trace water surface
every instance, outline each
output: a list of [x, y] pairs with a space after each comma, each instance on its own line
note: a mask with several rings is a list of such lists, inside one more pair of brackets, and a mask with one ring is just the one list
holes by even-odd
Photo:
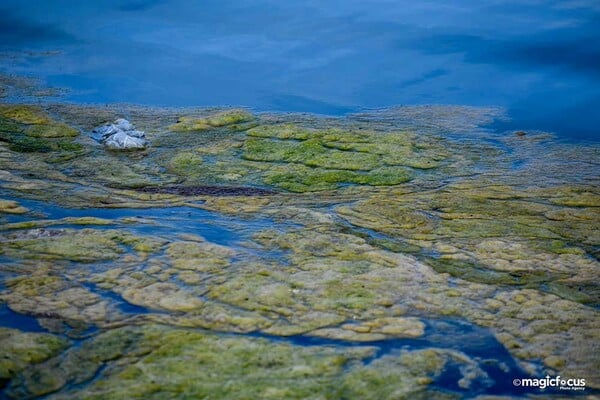
[[423, 2], [363, 1], [208, 1], [116, 0], [96, 2], [4, 0], [0, 6], [0, 72], [37, 76], [50, 85], [70, 88], [67, 101], [100, 103], [124, 102], [176, 106], [242, 105], [258, 110], [297, 111], [339, 115], [358, 110], [405, 104], [434, 104], [489, 105], [505, 107], [511, 120], [497, 123], [495, 129], [537, 129], [553, 131], [567, 138], [599, 140], [600, 114], [594, 112], [600, 105], [600, 5], [592, 0], [506, 2], [492, 0], [447, 2], [432, 0]]

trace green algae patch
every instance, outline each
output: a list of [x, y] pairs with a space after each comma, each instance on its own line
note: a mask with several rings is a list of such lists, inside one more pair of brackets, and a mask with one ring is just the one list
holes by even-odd
[[0, 199], [0, 213], [13, 214], [22, 214], [27, 213], [28, 209], [20, 205], [19, 204], [18, 202], [10, 200]]
[[84, 149], [81, 144], [66, 140], [53, 140], [36, 137], [31, 137], [23, 134], [11, 132], [12, 133], [0, 132], [0, 141], [7, 142], [10, 150], [21, 153], [33, 153], [37, 152], [41, 153], [56, 152], [78, 152]]
[[1, 230], [26, 229], [39, 228], [43, 228], [58, 225], [79, 225], [83, 226], [90, 225], [96, 225], [100, 226], [113, 225], [117, 224], [119, 221], [102, 218], [90, 217], [67, 217], [55, 220], [36, 220], [4, 224], [0, 229]]
[[41, 227], [20, 233], [8, 233], [4, 240], [5, 254], [20, 255], [27, 258], [34, 258], [46, 260], [67, 260], [81, 262], [93, 262], [105, 260], [112, 260], [117, 258], [127, 251], [127, 246], [135, 247], [140, 246], [139, 251], [146, 252], [151, 251], [161, 244], [148, 242], [142, 246], [144, 240], [133, 235], [115, 230], [105, 230], [83, 229], [79, 230], [67, 229], [46, 230]]
[[170, 160], [169, 165], [169, 170], [177, 175], [189, 177], [198, 176], [202, 171], [203, 158], [200, 155], [189, 152], [183, 152], [179, 153]]
[[437, 272], [450, 274], [452, 276], [474, 282], [496, 285], [516, 285], [531, 286], [535, 287], [540, 284], [544, 284], [565, 277], [567, 274], [559, 274], [546, 271], [536, 271], [516, 270], [508, 272], [498, 271], [460, 260], [444, 259], [426, 258], [425, 262], [433, 267]]
[[246, 309], [260, 311], [272, 311], [286, 315], [291, 313], [288, 308], [295, 304], [292, 288], [289, 284], [277, 281], [267, 276], [259, 274], [245, 274], [239, 277], [231, 278], [226, 282], [220, 285], [212, 287], [208, 295], [212, 298], [222, 302], [237, 306]]
[[56, 355], [65, 349], [69, 345], [69, 341], [54, 335], [43, 333], [27, 333], [14, 329], [4, 328], [0, 328], [0, 380], [7, 380], [13, 377], [20, 372], [34, 365], [44, 361]]
[[[489, 380], [488, 374], [474, 360], [460, 352], [449, 350], [433, 348], [415, 351], [403, 351], [399, 353], [382, 357], [374, 361], [367, 367], [355, 367], [345, 376], [343, 398], [379, 399], [406, 398], [418, 398], [449, 399], [458, 398], [457, 394], [450, 392], [439, 392], [425, 389], [433, 380], [441, 375], [448, 363], [455, 363], [459, 365], [461, 377], [456, 381], [456, 385], [462, 389], [469, 389], [475, 380], [484, 381]], [[395, 382], [391, 386], [389, 382]]]
[[423, 336], [425, 328], [425, 324], [416, 318], [404, 317], [383, 317], [374, 319], [369, 321], [359, 322], [354, 321], [337, 327], [322, 328], [310, 331], [307, 335], [337, 340], [341, 340], [355, 342], [369, 342], [385, 340], [391, 338], [415, 338]]
[[181, 270], [186, 270], [202, 272], [217, 272], [230, 265], [230, 258], [234, 255], [234, 251], [229, 248], [206, 242], [174, 242], [168, 246], [167, 253], [174, 268]]
[[47, 265], [40, 263], [37, 269], [26, 275], [19, 276], [11, 279], [6, 282], [7, 289], [0, 294], [0, 298], [7, 303], [10, 308], [16, 312], [43, 318], [49, 318], [55, 321], [76, 321], [84, 325], [88, 323], [103, 324], [110, 320], [117, 314], [109, 302], [85, 288], [67, 281], [52, 272]]
[[447, 151], [440, 148], [421, 150], [415, 143], [415, 138], [409, 134], [389, 132], [385, 133], [347, 131], [331, 129], [317, 130], [306, 129], [293, 125], [283, 124], [260, 126], [247, 132], [248, 137], [244, 143], [242, 157], [247, 160], [274, 164], [265, 172], [264, 179], [266, 183], [294, 192], [304, 192], [330, 190], [346, 185], [388, 186], [401, 184], [411, 179], [411, 169], [429, 169], [439, 166], [439, 161], [448, 157]]
[[156, 282], [145, 286], [127, 288], [121, 293], [124, 299], [130, 303], [154, 309], [168, 310], [174, 312], [187, 312], [199, 309], [203, 306], [204, 302], [192, 293], [179, 287], [179, 286], [172, 283], [162, 282]]
[[556, 280], [549, 283], [545, 282], [543, 289], [549, 293], [551, 293], [565, 299], [593, 307], [600, 308], [600, 284], [595, 281], [580, 281]]
[[40, 396], [54, 392], [69, 384], [81, 384], [91, 380], [100, 368], [107, 362], [118, 359], [128, 354], [132, 356], [143, 354], [149, 351], [147, 342], [143, 348], [139, 343], [141, 336], [137, 329], [127, 327], [119, 329], [110, 330], [82, 343], [81, 346], [73, 347], [59, 356], [24, 371], [12, 381], [7, 390], [10, 397], [23, 398]]
[[23, 153], [32, 152], [77, 152], [82, 150], [83, 148], [80, 144], [72, 142], [71, 139], [80, 133], [65, 123], [54, 121], [40, 108], [33, 106], [11, 105], [0, 105], [0, 140], [8, 143], [10, 149], [14, 151]]
[[356, 324], [347, 324], [342, 326], [342, 329], [360, 333], [365, 332], [379, 333], [396, 337], [407, 337], [414, 338], [423, 336], [425, 328], [425, 324], [417, 318], [403, 317], [384, 317]]
[[240, 124], [249, 122], [254, 119], [253, 115], [246, 111], [242, 110], [231, 110], [214, 114], [204, 118], [182, 117], [179, 118], [176, 124], [170, 126], [170, 130], [178, 132], [199, 131], [203, 131], [223, 127], [230, 127], [234, 129], [240, 128]]
[[125, 251], [120, 247], [119, 243], [104, 233], [83, 230], [63, 235], [61, 231], [57, 236], [49, 237], [43, 237], [32, 239], [22, 239], [9, 242], [8, 246], [18, 251], [26, 253], [33, 256], [48, 259], [65, 259], [74, 261], [91, 262], [116, 258]]
[[110, 188], [137, 188], [156, 185], [158, 181], [164, 184], [177, 182], [177, 178], [166, 176], [159, 171], [159, 167], [155, 165], [148, 165], [138, 162], [134, 162], [126, 155], [119, 154], [114, 156], [110, 155], [82, 157], [78, 157], [63, 164], [70, 178], [77, 178], [90, 179]]
[[[344, 379], [344, 397], [350, 398], [373, 399], [396, 398], [413, 398], [420, 392], [432, 381], [432, 377], [440, 374], [445, 364], [443, 353], [432, 350], [424, 350], [420, 351], [407, 352], [400, 355], [400, 357], [386, 356], [373, 362], [371, 368], [361, 367], [354, 368]], [[430, 393], [430, 398], [443, 398]], [[395, 382], [391, 386], [389, 382]]]
[[21, 124], [35, 125], [40, 124], [47, 124], [52, 121], [46, 114], [45, 112], [38, 107], [25, 105], [4, 105], [0, 105], [0, 116]]
[[346, 170], [336, 170], [320, 168], [312, 168], [301, 165], [293, 164], [285, 164], [287, 165], [276, 166], [265, 173], [265, 183], [293, 192], [311, 192], [336, 189], [343, 185], [355, 184], [354, 185], [387, 186], [402, 184], [410, 180], [410, 173], [407, 169], [401, 168], [383, 168], [377, 169], [364, 173]]
[[332, 150], [325, 153], [317, 154], [311, 157], [306, 157], [304, 164], [308, 166], [342, 170], [361, 171], [359, 170], [370, 171], [379, 165], [379, 159], [378, 155], [365, 153], [349, 154], [345, 151]]
[[247, 135], [251, 137], [266, 138], [282, 139], [305, 140], [318, 135], [315, 130], [306, 129], [293, 124], [283, 124], [279, 125], [261, 125], [247, 131]]
[[27, 136], [39, 138], [57, 138], [74, 137], [80, 134], [79, 132], [66, 124], [56, 122], [58, 123], [54, 123], [46, 125], [34, 125], [27, 128], [25, 132]]
[[[428, 391], [427, 387], [440, 373], [447, 362], [454, 360], [464, 365], [471, 365], [472, 361], [466, 356], [439, 349], [406, 351], [396, 356], [386, 356], [365, 366], [359, 361], [373, 354], [374, 349], [368, 347], [336, 349], [328, 346], [298, 346], [276, 341], [238, 336], [219, 336], [205, 332], [148, 325], [148, 326], [119, 328], [104, 332], [93, 338], [55, 358], [22, 372], [8, 387], [8, 395], [15, 397], [37, 396], [54, 392], [49, 398], [56, 399], [82, 397], [90, 399], [111, 398], [145, 398], [149, 399], [178, 398], [259, 398], [263, 399], [298, 398], [389, 398], [422, 396], [432, 398], [449, 398], [449, 395]], [[106, 367], [96, 376], [102, 366]], [[76, 390], [68, 385], [77, 385]]]

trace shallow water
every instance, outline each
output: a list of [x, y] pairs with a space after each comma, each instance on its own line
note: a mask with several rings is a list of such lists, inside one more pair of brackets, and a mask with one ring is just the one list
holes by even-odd
[[[317, 337], [303, 334], [287, 336], [281, 336], [255, 332], [244, 334], [223, 334], [223, 337], [243, 337], [266, 339], [275, 343], [284, 343], [302, 347], [333, 348], [375, 348], [373, 355], [361, 360], [366, 365], [385, 356], [397, 357], [401, 352], [433, 348], [455, 350], [475, 360], [483, 375], [477, 376], [471, 380], [468, 387], [461, 387], [457, 383], [464, 375], [464, 366], [456, 361], [449, 361], [440, 375], [433, 380], [430, 387], [462, 396], [474, 396], [478, 394], [519, 396], [529, 393], [539, 393], [538, 389], [516, 387], [511, 383], [514, 378], [537, 377], [541, 372], [534, 374], [523, 369], [490, 330], [458, 318], [422, 319], [426, 326], [423, 336], [414, 339], [406, 338], [378, 340], [365, 342]], [[11, 198], [29, 209], [28, 213], [18, 216], [8, 216], [7, 220], [12, 223], [39, 220], [52, 220], [73, 217], [91, 217], [112, 219], [114, 223], [107, 226], [97, 225], [52, 225], [51, 230], [66, 227], [72, 229], [92, 228], [97, 229], [121, 228], [134, 233], [169, 238], [179, 234], [189, 234], [200, 235], [210, 242], [228, 246], [244, 252], [243, 240], [250, 238], [252, 234], [267, 228], [290, 229], [298, 225], [277, 223], [271, 220], [257, 219], [240, 219], [192, 207], [151, 208], [139, 209], [132, 208], [112, 209], [92, 208], [80, 209], [64, 207], [39, 201]], [[104, 289], [89, 281], [82, 281], [79, 285], [105, 300], [126, 317], [143, 318], [148, 315], [169, 315], [164, 310], [154, 309], [130, 303], [119, 294], [109, 289]], [[12, 311], [6, 304], [0, 304], [0, 327], [18, 329], [25, 332], [48, 332], [38, 321], [37, 317]], [[75, 340], [71, 349], [80, 348], [84, 342], [102, 331], [91, 325], [83, 331], [69, 336]], [[102, 378], [104, 370], [110, 367], [104, 363], [89, 381], [79, 384], [67, 384], [62, 390], [78, 390]], [[264, 251], [259, 254], [262, 259], [271, 258], [281, 265], [285, 263], [285, 253]], [[385, 237], [367, 229], [356, 229], [366, 235], [380, 240]], [[118, 221], [130, 217], [140, 217], [140, 220], [123, 224]], [[4, 273], [0, 282], [0, 290], [5, 290], [3, 281], [13, 276]], [[559, 390], [547, 389], [546, 394], [560, 394]], [[575, 392], [576, 395], [596, 393], [593, 389], [586, 392]], [[8, 398], [1, 389], [0, 398]], [[535, 369], [542, 371], [540, 364]]]
[[[273, 221], [265, 219], [251, 220], [226, 216], [194, 207], [145, 208], [141, 209], [129, 208], [70, 208], [33, 200], [19, 200], [20, 203], [32, 211], [30, 215], [23, 215], [7, 216], [7, 222], [21, 222], [31, 220], [31, 215], [36, 215], [45, 219], [53, 220], [72, 217], [72, 218], [89, 217], [116, 220], [117, 226], [136, 233], [162, 236], [167, 238], [186, 233], [200, 236], [214, 243], [230, 246], [234, 245], [247, 238], [254, 232], [273, 226]], [[142, 221], [137, 224], [124, 223], [119, 225], [118, 220], [125, 218], [138, 218]], [[52, 225], [56, 228], [67, 227], [72, 228], [76, 226], [67, 224]], [[106, 229], [114, 228], [114, 225], [105, 225]]]
[[0, 60], [0, 72], [39, 77], [49, 85], [71, 89], [64, 99], [77, 102], [107, 103], [120, 102], [175, 106], [211, 106], [238, 105], [264, 111], [298, 111], [338, 115], [363, 109], [412, 104], [452, 104], [506, 107], [509, 120], [495, 123], [493, 129], [532, 129], [556, 132], [565, 138], [598, 140], [600, 96], [599, 52], [596, 45], [600, 40], [600, 10], [596, 1], [533, 1], [516, 5], [508, 2], [466, 0], [450, 4], [437, 0], [425, 2], [355, 1], [316, 1], [203, 2], [136, 0], [94, 2], [4, 0], [0, 6], [0, 48], [5, 54]]

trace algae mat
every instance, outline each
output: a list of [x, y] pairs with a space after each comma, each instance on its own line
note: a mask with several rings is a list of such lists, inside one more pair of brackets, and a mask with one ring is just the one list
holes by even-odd
[[[585, 390], [566, 394], [594, 395], [600, 387], [600, 300], [599, 267], [600, 222], [600, 145], [563, 142], [544, 132], [491, 133], [482, 126], [501, 116], [499, 110], [461, 107], [408, 107], [332, 118], [293, 114], [255, 114], [240, 110], [4, 104], [0, 106], [0, 381], [2, 398], [299, 398], [338, 399], [457, 398], [481, 396], [565, 396], [565, 391], [514, 386], [512, 380], [553, 376], [586, 380]], [[150, 147], [133, 153], [108, 151], [90, 137], [93, 127], [124, 116], [146, 132]]]

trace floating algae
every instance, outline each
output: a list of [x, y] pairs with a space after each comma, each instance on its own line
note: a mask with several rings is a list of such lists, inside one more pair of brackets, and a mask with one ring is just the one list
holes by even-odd
[[124, 109], [59, 105], [34, 107], [13, 105], [2, 108], [0, 147], [0, 306], [22, 326], [7, 325], [2, 395], [12, 398], [50, 397], [123, 398], [246, 398], [453, 398], [467, 396], [540, 394], [511, 386], [513, 377], [556, 375], [586, 379], [587, 391], [600, 388], [600, 291], [598, 281], [600, 231], [599, 146], [560, 142], [545, 134], [492, 134], [476, 127], [494, 111], [455, 107], [406, 108], [334, 119], [303, 115], [252, 115], [245, 111], [186, 110], [184, 119], [178, 110], [129, 108], [126, 117], [147, 134], [151, 146], [137, 152], [112, 153], [85, 135], [57, 134], [65, 124], [83, 133], [120, 116]]

